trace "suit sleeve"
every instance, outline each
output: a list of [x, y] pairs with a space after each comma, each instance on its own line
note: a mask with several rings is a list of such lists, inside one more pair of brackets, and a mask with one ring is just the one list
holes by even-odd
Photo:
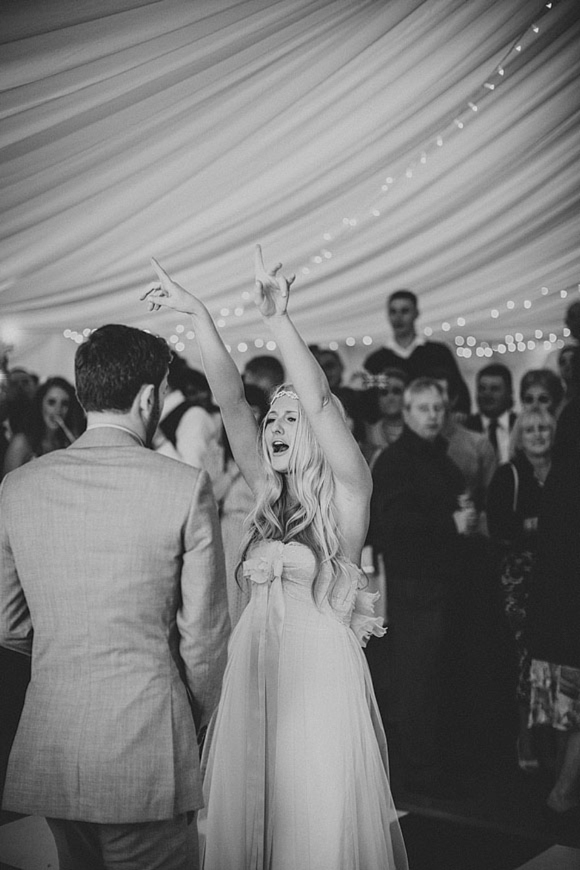
[[184, 548], [181, 579], [181, 603], [176, 620], [180, 638], [179, 643], [180, 655], [184, 665], [186, 680], [192, 697], [195, 723], [198, 730], [206, 725], [218, 701], [227, 657], [227, 643], [230, 629], [222, 542], [216, 504], [207, 472], [201, 471], [195, 485], [189, 514], [184, 529]]
[[0, 487], [0, 646], [31, 656], [33, 634], [30, 614], [24, 593], [20, 583], [10, 542], [7, 522], [9, 511], [7, 494], [6, 477]]

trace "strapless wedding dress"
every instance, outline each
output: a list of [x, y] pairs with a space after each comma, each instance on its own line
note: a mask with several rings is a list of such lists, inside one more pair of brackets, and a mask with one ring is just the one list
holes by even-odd
[[406, 870], [407, 859], [389, 787], [386, 742], [362, 646], [371, 634], [384, 635], [382, 620], [372, 614], [376, 594], [365, 593], [366, 577], [354, 564], [336, 579], [330, 602], [331, 573], [323, 568], [318, 582], [316, 603], [311, 592], [317, 565], [313, 554], [305, 544], [266, 541], [254, 547], [244, 565], [244, 575], [251, 583], [251, 599], [231, 636], [228, 661], [219, 707], [208, 731], [203, 757], [205, 809], [201, 812], [205, 831], [203, 870]]

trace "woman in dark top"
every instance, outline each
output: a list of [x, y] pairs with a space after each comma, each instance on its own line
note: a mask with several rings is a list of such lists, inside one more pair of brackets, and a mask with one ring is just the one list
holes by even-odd
[[512, 433], [512, 459], [498, 468], [489, 487], [487, 509], [489, 533], [499, 548], [501, 586], [505, 613], [514, 637], [517, 667], [518, 738], [517, 742], [518, 762], [521, 769], [527, 771], [539, 768], [528, 723], [530, 704], [530, 662], [525, 635], [527, 604], [537, 545], [537, 528], [544, 484], [550, 468], [556, 421], [546, 410], [536, 409], [522, 411], [515, 424]]
[[[580, 818], [580, 455], [580, 392], [577, 391], [558, 420], [553, 466], [546, 483], [538, 524], [537, 565], [529, 602], [528, 638], [531, 660], [531, 721], [535, 724], [549, 724], [556, 734], [558, 747], [555, 782], [547, 800], [548, 808], [560, 816], [572, 814], [576, 823]], [[576, 387], [580, 387], [580, 354], [577, 348], [574, 359]]]

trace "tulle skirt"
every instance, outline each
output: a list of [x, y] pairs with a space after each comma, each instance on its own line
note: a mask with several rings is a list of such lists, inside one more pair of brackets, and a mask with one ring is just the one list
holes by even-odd
[[316, 607], [313, 602], [285, 594], [283, 625], [278, 637], [264, 628], [258, 602], [253, 597], [231, 637], [229, 656], [220, 705], [209, 729], [203, 756], [205, 809], [201, 815], [206, 844], [202, 848], [204, 870], [396, 870], [407, 869], [406, 855], [388, 781], [387, 748], [365, 657], [352, 630]]

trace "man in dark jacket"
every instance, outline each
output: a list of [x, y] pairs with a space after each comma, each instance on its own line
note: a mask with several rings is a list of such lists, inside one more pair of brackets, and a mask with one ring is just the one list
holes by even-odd
[[444, 396], [438, 383], [431, 378], [420, 378], [411, 383], [405, 392], [404, 416], [405, 426], [401, 437], [379, 456], [373, 470], [374, 490], [371, 505], [370, 540], [376, 552], [383, 555], [387, 584], [387, 618], [389, 629], [382, 647], [369, 643], [368, 656], [379, 705], [388, 733], [393, 764], [400, 761], [405, 788], [423, 793], [438, 793], [442, 788], [444, 769], [440, 737], [441, 690], [447, 603], [454, 583], [460, 573], [461, 557], [460, 535], [470, 534], [475, 525], [476, 512], [465, 494], [465, 482], [460, 471], [447, 455], [447, 445], [441, 434], [445, 416]]

